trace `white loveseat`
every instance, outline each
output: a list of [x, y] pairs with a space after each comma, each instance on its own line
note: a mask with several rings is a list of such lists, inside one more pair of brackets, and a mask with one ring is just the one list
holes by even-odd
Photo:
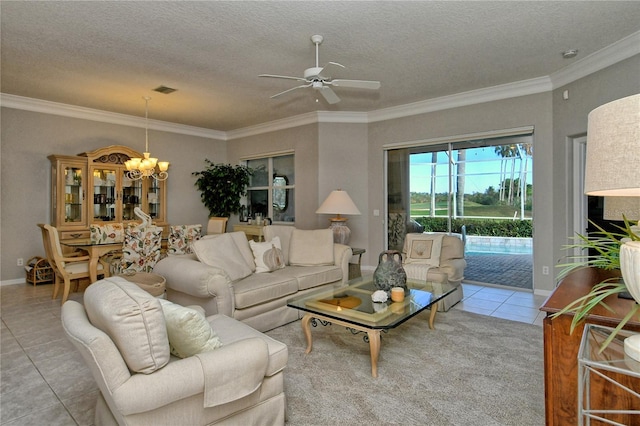
[[[265, 266], [252, 250], [252, 246], [243, 232], [235, 232], [208, 236], [192, 244], [194, 255], [169, 256], [161, 260], [154, 268], [154, 272], [166, 277], [167, 296], [169, 300], [184, 306], [198, 305], [203, 307], [207, 315], [223, 314], [243, 322], [260, 331], [266, 331], [301, 318], [298, 310], [286, 306], [287, 300], [295, 296], [310, 292], [326, 286], [343, 285], [348, 279], [348, 270], [352, 252], [349, 246], [333, 243], [333, 235], [330, 229], [310, 230], [300, 230], [291, 226], [274, 225], [265, 227], [264, 234], [267, 247], [279, 239], [283, 267], [269, 272], [255, 272]], [[274, 252], [269, 252], [270, 257], [275, 256]]]

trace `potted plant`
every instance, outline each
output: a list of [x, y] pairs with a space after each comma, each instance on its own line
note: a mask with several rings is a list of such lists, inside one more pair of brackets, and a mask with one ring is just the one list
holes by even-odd
[[252, 170], [244, 165], [216, 164], [209, 160], [205, 159], [207, 166], [204, 170], [191, 173], [199, 178], [196, 179], [195, 185], [201, 193], [201, 199], [206, 208], [209, 210], [210, 217], [229, 217], [231, 214], [240, 212], [241, 207], [240, 200], [246, 193], [246, 189], [249, 184], [252, 174]]
[[[576, 243], [564, 247], [568, 249], [586, 249], [594, 253], [586, 256], [568, 256], [577, 261], [558, 265], [563, 268], [558, 277], [563, 278], [571, 271], [579, 267], [592, 267], [610, 270], [620, 270], [620, 247], [626, 240], [639, 241], [640, 237], [630, 225], [626, 218], [624, 218], [625, 227], [616, 226], [621, 232], [610, 232], [597, 225], [593, 224], [598, 230], [588, 237], [580, 234], [575, 237]], [[590, 292], [574, 301], [552, 316], [554, 318], [571, 311], [574, 314], [570, 329], [571, 334], [580, 323], [596, 306], [601, 305], [610, 310], [604, 301], [607, 297], [627, 292], [626, 286], [622, 278], [611, 278], [593, 286]], [[604, 350], [625, 324], [640, 312], [640, 306], [637, 302], [601, 346], [600, 351]]]

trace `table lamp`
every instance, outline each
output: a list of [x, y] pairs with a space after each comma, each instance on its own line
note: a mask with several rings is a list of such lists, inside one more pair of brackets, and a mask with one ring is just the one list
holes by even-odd
[[[599, 196], [612, 197], [640, 197], [640, 93], [602, 105], [588, 114], [587, 153], [585, 172], [585, 194]], [[626, 241], [620, 248], [620, 265], [623, 278], [628, 291], [636, 301], [640, 303], [640, 241]], [[625, 354], [640, 362], [640, 335], [634, 335], [624, 340]]]
[[347, 218], [342, 217], [341, 215], [360, 215], [360, 212], [355, 204], [349, 196], [346, 191], [339, 189], [331, 192], [329, 195], [316, 211], [317, 214], [336, 214], [337, 216], [330, 219], [331, 223], [329, 228], [333, 230], [334, 242], [347, 245], [349, 241], [351, 232], [346, 225]]

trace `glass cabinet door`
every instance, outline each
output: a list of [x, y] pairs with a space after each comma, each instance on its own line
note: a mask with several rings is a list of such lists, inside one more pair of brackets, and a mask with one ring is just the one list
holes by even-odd
[[94, 169], [91, 184], [93, 189], [92, 212], [92, 222], [100, 221], [104, 222], [117, 221], [118, 217], [117, 204], [118, 195], [117, 184], [117, 169]]
[[83, 166], [63, 165], [63, 175], [60, 177], [64, 179], [64, 224], [80, 224], [84, 223], [84, 193], [82, 185], [83, 173]]
[[142, 184], [142, 180], [132, 180], [127, 177], [125, 171], [122, 171], [122, 220], [127, 221], [140, 220], [140, 218], [135, 215], [135, 208], [137, 207], [141, 208], [143, 203]]
[[164, 221], [162, 205], [164, 202], [162, 195], [163, 195], [162, 187], [163, 183], [159, 182], [154, 179], [150, 179], [148, 183], [147, 202], [147, 211], [150, 216], [154, 222], [159, 220], [160, 221]]

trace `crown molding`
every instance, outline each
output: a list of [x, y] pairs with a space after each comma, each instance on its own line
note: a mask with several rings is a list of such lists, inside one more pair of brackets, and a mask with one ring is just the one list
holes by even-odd
[[[5, 107], [74, 118], [96, 121], [105, 123], [136, 127], [145, 128], [147, 124], [145, 118], [82, 107], [32, 98], [23, 97], [4, 93], [0, 93], [0, 106]], [[226, 132], [219, 131], [149, 119], [148, 123], [149, 129], [167, 132], [222, 140], [226, 140]]]
[[256, 125], [230, 131], [226, 132], [227, 140], [231, 140], [236, 139], [253, 136], [261, 134], [305, 125], [318, 123], [318, 112], [311, 112], [303, 114]]
[[616, 42], [575, 62], [568, 66], [550, 75], [551, 81], [554, 89], [558, 88], [610, 66], [634, 56], [640, 54], [640, 31], [639, 31]]
[[552, 87], [549, 77], [540, 77], [537, 78], [485, 88], [475, 90], [409, 104], [377, 110], [369, 113], [369, 122], [374, 122], [400, 118], [432, 112], [511, 98], [551, 91]]

